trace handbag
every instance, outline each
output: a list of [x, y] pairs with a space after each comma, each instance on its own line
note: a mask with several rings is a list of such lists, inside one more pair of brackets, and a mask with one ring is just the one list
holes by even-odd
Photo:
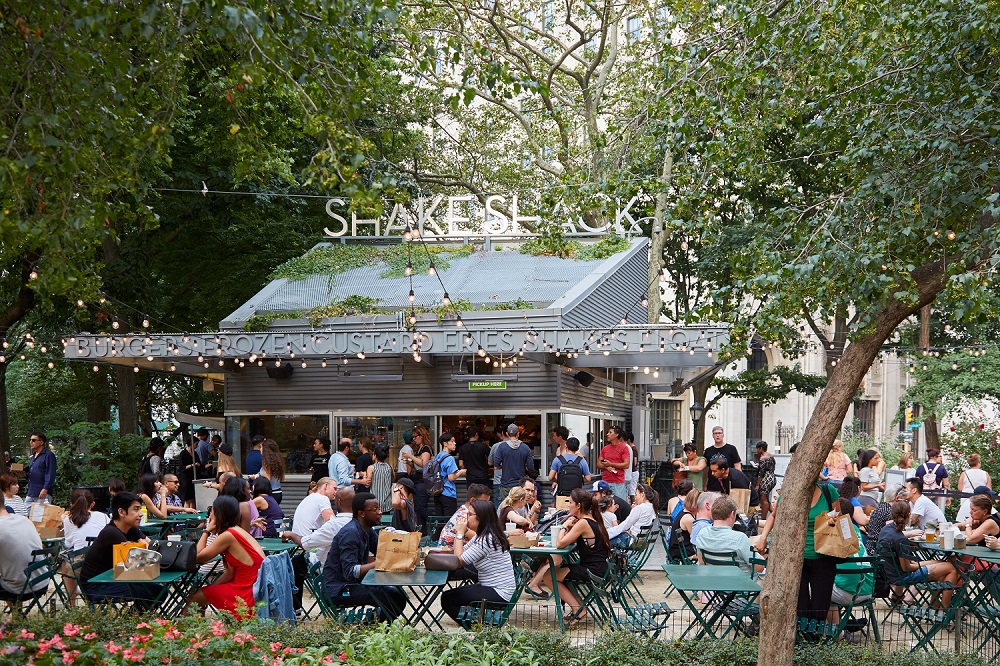
[[427, 570], [435, 570], [452, 572], [461, 569], [463, 565], [459, 557], [451, 553], [432, 551], [425, 556], [424, 565]]
[[[813, 528], [814, 540], [814, 549], [817, 553], [837, 558], [847, 558], [858, 554], [860, 547], [857, 534], [853, 527], [850, 516], [845, 514], [836, 517], [831, 526], [828, 515], [824, 513], [816, 517]], [[833, 511], [832, 502], [827, 485], [822, 485], [821, 490], [827, 503], [828, 511]]]
[[196, 543], [188, 541], [150, 540], [148, 548], [161, 554], [161, 569], [165, 571], [171, 571], [194, 572], [198, 569]]

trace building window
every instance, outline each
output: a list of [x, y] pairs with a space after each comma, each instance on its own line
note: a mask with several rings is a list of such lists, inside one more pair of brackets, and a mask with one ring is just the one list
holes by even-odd
[[[746, 404], [746, 427], [745, 438], [748, 451], [753, 453], [757, 442], [763, 440], [763, 402], [748, 400]], [[768, 365], [766, 355], [758, 341], [754, 341], [750, 358], [748, 362], [748, 370], [768, 370]]]
[[278, 414], [255, 414], [257, 415], [231, 416], [227, 417], [227, 442], [238, 448], [239, 456], [238, 462], [241, 470], [245, 467], [245, 456], [250, 450], [250, 441], [254, 436], [259, 435], [275, 441], [285, 459], [286, 473], [293, 474], [306, 474], [313, 455], [312, 443], [316, 437], [330, 437], [330, 417], [325, 415]]
[[627, 19], [627, 35], [629, 40], [637, 40], [641, 38], [642, 31], [641, 18], [637, 16], [632, 16]]
[[655, 14], [657, 26], [662, 30], [666, 29], [668, 30], [673, 27], [674, 18], [668, 7], [664, 5], [657, 8]]
[[548, 0], [544, 5], [543, 22], [543, 26], [546, 31], [550, 31], [554, 28], [555, 20], [554, 0]]
[[673, 458], [681, 456], [683, 443], [681, 439], [681, 400], [652, 400], [651, 418], [652, 436], [654, 445], [665, 446], [667, 457]]
[[857, 433], [865, 433], [872, 436], [876, 435], [875, 430], [876, 400], [866, 400], [860, 399], [854, 401], [854, 420]]

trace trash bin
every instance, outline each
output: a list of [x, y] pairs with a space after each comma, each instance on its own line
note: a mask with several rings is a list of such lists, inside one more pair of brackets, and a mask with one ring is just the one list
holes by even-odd
[[110, 509], [110, 494], [106, 485], [101, 486], [80, 486], [74, 487], [74, 490], [81, 489], [90, 491], [94, 497], [95, 505], [94, 510], [103, 513], [109, 513]]

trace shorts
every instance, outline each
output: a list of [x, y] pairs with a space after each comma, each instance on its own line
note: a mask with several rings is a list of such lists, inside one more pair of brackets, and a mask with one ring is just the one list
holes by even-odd
[[919, 569], [912, 571], [898, 580], [895, 584], [898, 585], [911, 585], [916, 583], [927, 582], [929, 579], [929, 570], [927, 566], [921, 566]]
[[835, 584], [832, 591], [831, 603], [840, 606], [847, 606], [869, 600], [872, 597], [869, 595], [859, 597], [855, 600], [853, 594], [840, 588]]

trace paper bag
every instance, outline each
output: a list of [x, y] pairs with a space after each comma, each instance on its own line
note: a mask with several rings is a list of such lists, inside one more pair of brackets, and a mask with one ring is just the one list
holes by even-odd
[[56, 538], [64, 536], [63, 531], [63, 517], [65, 513], [64, 509], [56, 505], [37, 503], [33, 503], [30, 508], [29, 513], [29, 518], [33, 523], [41, 538], [45, 539], [50, 538]]
[[376, 554], [375, 569], [379, 571], [394, 572], [412, 572], [416, 567], [420, 541], [422, 536], [420, 532], [413, 532], [405, 533], [382, 530], [379, 534], [378, 549]]
[[508, 535], [508, 540], [510, 547], [517, 548], [529, 548], [538, 544], [538, 533], [530, 532], [523, 535]]
[[136, 548], [145, 548], [145, 544], [138, 542], [122, 542], [124, 543], [114, 544], [113, 549], [113, 557], [112, 561], [113, 567], [117, 567], [119, 563], [127, 565], [128, 561], [128, 554], [131, 549]]
[[558, 510], [569, 510], [570, 506], [570, 496], [555, 496], [555, 508]]
[[732, 488], [730, 491], [730, 497], [736, 504], [738, 514], [747, 515], [749, 514], [750, 489], [740, 489]]
[[160, 564], [144, 565], [127, 569], [125, 563], [120, 563], [114, 566], [113, 574], [114, 580], [135, 581], [147, 581], [157, 579], [160, 575]]
[[11, 473], [15, 475], [15, 476], [19, 476], [23, 473], [24, 469], [24, 465], [20, 463], [12, 463], [9, 468]]
[[831, 520], [824, 514], [816, 517], [814, 525], [814, 550], [818, 553], [838, 558], [846, 558], [859, 554], [859, 542], [849, 515], [843, 514]]

